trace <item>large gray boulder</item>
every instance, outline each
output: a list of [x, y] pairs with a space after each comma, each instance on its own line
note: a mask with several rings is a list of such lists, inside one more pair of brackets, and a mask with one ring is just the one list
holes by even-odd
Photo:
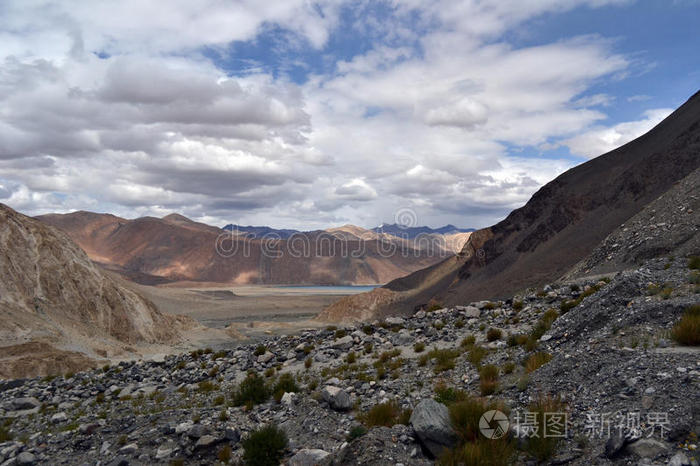
[[338, 411], [346, 411], [351, 409], [353, 405], [352, 399], [346, 391], [338, 387], [332, 385], [328, 385], [323, 388], [321, 394], [323, 399], [328, 402], [331, 408]]
[[627, 445], [627, 450], [636, 455], [643, 458], [653, 458], [668, 449], [667, 445], [657, 440], [648, 438], [646, 439], [641, 439], [631, 444]]
[[302, 449], [289, 459], [288, 466], [316, 466], [324, 464], [326, 460], [331, 454], [321, 449]]
[[12, 401], [12, 405], [15, 410], [27, 410], [36, 408], [40, 407], [41, 403], [39, 400], [34, 397], [25, 397], [23, 398], [17, 398]]
[[410, 423], [420, 441], [433, 457], [439, 457], [445, 449], [453, 448], [457, 442], [457, 436], [451, 425], [448, 408], [444, 405], [432, 399], [424, 399], [416, 406], [410, 418]]

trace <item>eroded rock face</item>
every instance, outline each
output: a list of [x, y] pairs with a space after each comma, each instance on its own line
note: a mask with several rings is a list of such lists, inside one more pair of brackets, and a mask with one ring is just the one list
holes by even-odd
[[[100, 356], [91, 349], [109, 351], [110, 345], [164, 342], [175, 342], [179, 336], [172, 318], [162, 315], [152, 303], [120, 285], [116, 280], [100, 271], [80, 248], [63, 233], [0, 204], [0, 277], [0, 345], [5, 346], [0, 363], [0, 378], [6, 378], [42, 374], [45, 366], [27, 361], [19, 366], [5, 359], [14, 346], [36, 341], [54, 348], [68, 343], [90, 357]], [[24, 351], [19, 357], [25, 358], [32, 355]]]
[[440, 456], [445, 449], [454, 447], [457, 441], [457, 436], [451, 425], [448, 409], [446, 406], [432, 399], [424, 399], [416, 406], [410, 418], [410, 423], [421, 442], [428, 451], [436, 458]]

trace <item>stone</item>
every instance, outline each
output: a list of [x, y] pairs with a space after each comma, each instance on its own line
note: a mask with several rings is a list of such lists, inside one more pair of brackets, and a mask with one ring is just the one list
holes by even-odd
[[353, 339], [350, 335], [347, 335], [334, 341], [331, 345], [331, 347], [335, 349], [346, 350], [350, 348], [353, 344], [354, 340]]
[[466, 306], [463, 311], [465, 315], [466, 318], [479, 318], [481, 313], [480, 309], [474, 306]]
[[120, 456], [111, 461], [104, 466], [129, 466], [130, 463], [128, 459], [122, 456]]
[[331, 408], [337, 411], [345, 411], [351, 409], [353, 405], [350, 395], [344, 390], [336, 386], [328, 385], [323, 388], [321, 395], [324, 401], [328, 402]]
[[18, 410], [27, 410], [36, 408], [40, 407], [41, 403], [39, 400], [34, 397], [26, 397], [22, 398], [13, 399], [12, 403], [13, 409]]
[[156, 459], [161, 460], [165, 459], [171, 456], [174, 451], [179, 447], [173, 442], [168, 442], [160, 446], [159, 446], [156, 452]]
[[124, 446], [119, 449], [119, 453], [121, 454], [130, 455], [134, 454], [138, 449], [138, 445], [136, 443], [132, 443]]
[[643, 458], [653, 458], [669, 448], [663, 443], [657, 440], [648, 438], [646, 439], [641, 439], [628, 445], [627, 446], [627, 450], [636, 455]]
[[52, 423], [57, 423], [64, 422], [67, 420], [67, 416], [65, 412], [61, 412], [54, 414], [50, 419]]
[[258, 363], [267, 363], [273, 359], [274, 358], [274, 354], [270, 351], [266, 351], [264, 354], [260, 355], [257, 359]]
[[414, 315], [415, 318], [420, 319], [425, 318], [426, 314], [427, 313], [423, 310], [417, 311]]
[[405, 320], [403, 318], [399, 317], [386, 317], [385, 322], [391, 325], [403, 325], [405, 324]]
[[689, 466], [692, 464], [691, 463], [688, 457], [682, 452], [678, 452], [668, 461], [668, 466]]
[[604, 452], [606, 458], [612, 459], [618, 455], [625, 445], [625, 440], [624, 436], [620, 435], [612, 434], [606, 442]]
[[293, 405], [294, 401], [294, 393], [289, 392], [285, 392], [281, 398], [281, 403], [285, 406], [289, 407]]
[[215, 437], [211, 435], [204, 435], [196, 442], [195, 447], [195, 449], [205, 449], [211, 447], [220, 441]]
[[205, 435], [209, 433], [209, 429], [201, 424], [195, 424], [195, 425], [191, 427], [188, 431], [187, 436], [193, 439], [198, 439]]
[[445, 449], [453, 448], [456, 444], [457, 440], [457, 436], [451, 424], [448, 408], [444, 405], [432, 399], [423, 399], [415, 408], [410, 418], [410, 423], [420, 441], [430, 453], [435, 458], [439, 457]]
[[34, 454], [25, 451], [17, 455], [15, 462], [16, 466], [30, 466], [36, 463], [36, 458]]
[[316, 466], [321, 464], [326, 458], [330, 456], [330, 453], [320, 449], [302, 449], [289, 459], [288, 466]]

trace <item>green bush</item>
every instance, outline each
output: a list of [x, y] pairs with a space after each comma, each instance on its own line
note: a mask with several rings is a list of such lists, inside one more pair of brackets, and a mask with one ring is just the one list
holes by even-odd
[[356, 361], [356, 354], [353, 352], [349, 352], [346, 358], [347, 365], [348, 364], [354, 364]]
[[444, 453], [440, 458], [438, 464], [445, 466], [505, 466], [513, 464], [513, 458], [515, 451], [514, 442], [502, 439], [496, 440], [483, 438], [476, 441], [463, 444]]
[[245, 405], [251, 407], [257, 404], [265, 403], [270, 396], [270, 391], [263, 378], [259, 377], [257, 374], [249, 374], [239, 385], [238, 389], [233, 393], [233, 401], [234, 405], [239, 406]]
[[367, 412], [357, 417], [365, 426], [369, 428], [377, 426], [381, 426], [390, 427], [394, 425], [402, 423], [406, 424], [410, 415], [410, 410], [403, 410], [395, 400], [383, 403], [377, 404]]
[[508, 362], [504, 364], [502, 369], [504, 374], [509, 374], [513, 372], [515, 368], [515, 364], [514, 363], [509, 361], [510, 362]]
[[354, 440], [363, 436], [367, 433], [367, 430], [364, 426], [360, 425], [355, 425], [350, 429], [349, 433], [346, 438], [347, 442], [351, 442]]
[[344, 329], [339, 329], [337, 330], [336, 330], [334, 335], [336, 339], [342, 338], [346, 336], [347, 335], [347, 331]]
[[273, 389], [274, 399], [279, 403], [284, 393], [297, 393], [301, 390], [296, 383], [293, 375], [289, 373], [285, 373], [280, 376], [278, 380]]
[[468, 348], [474, 345], [476, 341], [476, 337], [473, 335], [468, 335], [462, 339], [460, 346], [464, 348]]
[[688, 268], [692, 270], [700, 270], [700, 256], [691, 256], [688, 260]]
[[700, 305], [695, 305], [686, 309], [680, 321], [674, 325], [671, 331], [671, 337], [677, 342], [683, 345], [696, 346], [700, 345]]
[[494, 328], [490, 328], [487, 333], [487, 341], [492, 342], [501, 339], [502, 335], [502, 331], [499, 329]]
[[245, 464], [249, 466], [278, 466], [288, 445], [288, 440], [284, 431], [272, 424], [251, 432], [251, 433], [242, 443], [244, 451], [243, 458]]
[[267, 350], [266, 346], [261, 344], [262, 345], [258, 345], [254, 351], [254, 355], [257, 356], [259, 356], [264, 354], [268, 351]]
[[434, 398], [437, 401], [448, 406], [452, 404], [459, 401], [463, 401], [469, 398], [469, 395], [465, 391], [457, 389], [453, 387], [449, 387], [441, 380], [434, 388], [436, 395]]
[[420, 353], [424, 351], [425, 347], [425, 343], [421, 342], [417, 342], [414, 346], [414, 350], [416, 353]]
[[514, 301], [512, 306], [515, 311], [517, 312], [523, 309], [524, 305], [523, 301], [521, 300], [517, 300], [515, 301]]
[[453, 349], [432, 349], [428, 354], [429, 358], [435, 361], [434, 371], [436, 374], [445, 371], [455, 368], [455, 359], [460, 355], [460, 351]]

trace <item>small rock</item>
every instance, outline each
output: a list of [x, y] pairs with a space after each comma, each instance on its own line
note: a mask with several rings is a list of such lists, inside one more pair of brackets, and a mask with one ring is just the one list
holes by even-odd
[[132, 443], [126, 445], [119, 449], [119, 453], [121, 454], [130, 455], [134, 454], [138, 449], [138, 445], [136, 443]]
[[15, 464], [18, 466], [29, 466], [35, 464], [36, 458], [34, 454], [25, 451], [21, 453], [16, 457]]
[[50, 419], [52, 423], [58, 423], [63, 422], [67, 420], [67, 416], [65, 412], [61, 412], [54, 414]]
[[25, 410], [32, 409], [40, 407], [41, 403], [39, 400], [33, 397], [26, 397], [24, 398], [17, 398], [12, 401], [12, 405], [15, 410]]
[[350, 395], [344, 390], [336, 386], [326, 385], [322, 391], [322, 398], [327, 402], [328, 402], [332, 409], [339, 411], [343, 411], [351, 409], [353, 405]]
[[689, 466], [692, 464], [691, 463], [687, 456], [682, 452], [678, 452], [671, 458], [668, 464], [668, 466]]
[[626, 449], [642, 458], [653, 458], [667, 449], [667, 446], [662, 442], [652, 439], [641, 439], [628, 445]]
[[205, 449], [210, 447], [216, 444], [219, 440], [215, 437], [211, 435], [204, 435], [196, 442], [195, 447], [195, 449]]

